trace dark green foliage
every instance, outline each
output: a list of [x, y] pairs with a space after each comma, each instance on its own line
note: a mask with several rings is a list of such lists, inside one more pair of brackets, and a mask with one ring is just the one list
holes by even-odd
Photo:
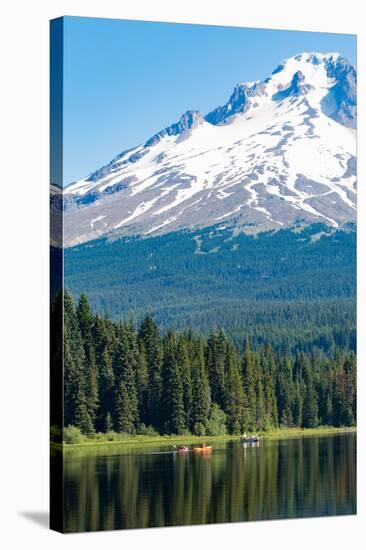
[[191, 422], [190, 417], [191, 417], [192, 399], [192, 389], [191, 368], [189, 360], [188, 351], [188, 344], [183, 337], [178, 338], [177, 351], [177, 361], [179, 365], [179, 368], [181, 375], [183, 390], [183, 404], [185, 417], [185, 430], [189, 431], [190, 426]]
[[[293, 413], [292, 413], [294, 425], [298, 426], [302, 426], [303, 410], [303, 402], [302, 391], [299, 379], [299, 377], [297, 377], [295, 382], [294, 389], [293, 405], [292, 407]], [[333, 425], [333, 413], [325, 421], [321, 423], [328, 424]], [[331, 395], [328, 395], [327, 398], [331, 399]]]
[[115, 399], [114, 422], [118, 431], [130, 434], [135, 433], [137, 427], [139, 422], [138, 403], [138, 393], [136, 387], [137, 345], [136, 335], [134, 330], [130, 323], [126, 323], [123, 327], [118, 327], [117, 332], [118, 337], [113, 359], [113, 368], [118, 381]]
[[64, 425], [74, 425], [80, 429], [83, 434], [90, 435], [94, 432], [93, 419], [89, 405], [89, 396], [92, 391], [90, 384], [90, 377], [88, 376], [87, 361], [84, 350], [84, 344], [79, 325], [72, 297], [67, 291], [64, 296], [64, 408]]
[[[76, 308], [70, 293], [64, 294], [64, 426], [74, 425], [83, 436], [92, 437], [95, 431], [150, 434], [157, 433], [212, 435], [245, 431], [267, 430], [282, 425], [289, 426], [314, 427], [318, 425], [353, 426], [356, 422], [356, 355], [339, 349], [330, 358], [319, 352], [312, 353], [282, 354], [274, 351], [268, 343], [253, 351], [248, 337], [243, 351], [237, 348], [222, 331], [213, 331], [207, 341], [190, 330], [180, 333], [169, 330], [164, 336], [150, 314], [145, 316], [137, 329], [133, 321], [117, 322], [92, 314], [85, 296], [81, 298]], [[53, 347], [56, 351], [60, 346], [55, 342]]]
[[[236, 234], [221, 225], [200, 230], [175, 232], [152, 238], [126, 237], [112, 241], [101, 239], [65, 250], [65, 284], [77, 296], [86, 291], [94, 311], [107, 312], [114, 319], [127, 318], [132, 310], [139, 316], [149, 310], [158, 324], [164, 331], [170, 328], [181, 332], [190, 326], [206, 337], [221, 327], [239, 350], [243, 344], [243, 327], [255, 349], [268, 342], [273, 349], [283, 354], [303, 351], [308, 354], [319, 348], [331, 357], [337, 348], [356, 351], [355, 306], [355, 231], [336, 231], [319, 223], [309, 227], [264, 233], [255, 236]], [[214, 395], [221, 390], [221, 365], [218, 357], [217, 378], [212, 389]]]
[[85, 396], [85, 392], [79, 388], [76, 399], [75, 408], [75, 417], [74, 423], [76, 427], [80, 429], [81, 433], [89, 437], [93, 435], [95, 431], [93, 424], [92, 419], [89, 413], [87, 404], [87, 400]]
[[137, 369], [136, 373], [137, 395], [139, 404], [140, 418], [142, 422], [148, 417], [148, 408], [149, 386], [149, 375], [146, 356], [146, 352], [144, 343], [141, 339], [138, 343], [138, 350]]
[[106, 433], [113, 431], [114, 425], [113, 427], [113, 422], [111, 414], [108, 412], [106, 415], [105, 419], [105, 423], [104, 430]]
[[224, 408], [226, 403], [225, 386], [225, 366], [227, 347], [227, 341], [225, 335], [222, 330], [219, 334], [213, 331], [209, 338], [207, 348], [207, 363], [212, 395], [212, 400], [217, 403], [220, 407]]
[[170, 330], [164, 340], [163, 346], [164, 348], [163, 374], [162, 394], [163, 412], [164, 421], [163, 425], [165, 433], [176, 434], [180, 434], [184, 433], [185, 427], [185, 422], [184, 393], [182, 365], [178, 358], [178, 351], [176, 337]]
[[146, 414], [143, 419], [146, 425], [153, 425], [160, 428], [162, 423], [161, 410], [162, 384], [162, 369], [163, 353], [161, 340], [159, 334], [158, 328], [150, 314], [144, 317], [141, 323], [138, 335], [139, 341], [143, 344], [146, 355], [146, 361], [148, 376], [147, 399]]
[[294, 398], [292, 394], [292, 379], [293, 381], [292, 364], [290, 358], [286, 355], [284, 362], [280, 367], [278, 372], [277, 381], [278, 409], [279, 419], [281, 425], [289, 427], [293, 425], [292, 412], [292, 405]]
[[244, 393], [243, 414], [243, 424], [244, 430], [252, 431], [256, 425], [256, 376], [255, 357], [251, 350], [249, 340], [248, 338], [246, 341], [246, 345], [242, 360], [242, 377]]
[[98, 375], [95, 357], [95, 349], [93, 343], [93, 333], [92, 329], [93, 325], [93, 317], [85, 294], [81, 294], [76, 312], [78, 324], [83, 344], [85, 360], [85, 371], [86, 405], [90, 418], [95, 422], [98, 405]]
[[122, 378], [117, 389], [115, 404], [115, 410], [114, 414], [115, 418], [115, 423], [118, 431], [124, 433], [129, 434], [133, 434], [135, 429], [135, 414], [134, 405], [131, 401], [130, 393], [129, 392], [125, 381]]
[[191, 368], [192, 376], [192, 398], [191, 421], [191, 428], [193, 433], [197, 435], [205, 435], [205, 429], [208, 419], [210, 407], [210, 392], [208, 378], [206, 370], [204, 354], [204, 344], [201, 338], [193, 344], [192, 364]]
[[226, 348], [225, 368], [226, 374], [226, 397], [225, 410], [227, 417], [227, 422], [229, 433], [233, 434], [242, 432], [243, 423], [243, 417], [244, 395], [243, 386], [240, 374], [239, 358], [232, 345], [228, 344]]

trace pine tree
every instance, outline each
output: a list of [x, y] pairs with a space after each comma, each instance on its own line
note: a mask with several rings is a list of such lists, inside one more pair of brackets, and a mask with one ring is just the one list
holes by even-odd
[[318, 418], [318, 409], [317, 396], [314, 383], [314, 378], [310, 368], [307, 364], [304, 373], [305, 392], [304, 396], [302, 416], [302, 426], [306, 428], [313, 428], [317, 426], [319, 421]]
[[277, 395], [278, 411], [280, 422], [283, 426], [291, 426], [293, 421], [292, 416], [292, 405], [293, 401], [292, 384], [293, 376], [292, 363], [290, 358], [287, 355], [284, 360], [280, 365], [277, 380]]
[[295, 426], [302, 426], [303, 422], [302, 420], [303, 416], [303, 402], [301, 386], [299, 376], [297, 376], [296, 380], [294, 393], [293, 410], [293, 419]]
[[64, 396], [65, 404], [64, 419], [65, 425], [74, 425], [80, 428], [82, 432], [88, 435], [94, 432], [94, 426], [88, 408], [86, 388], [85, 363], [85, 356], [82, 337], [79, 329], [77, 317], [73, 300], [70, 293], [65, 292], [64, 297]]
[[107, 412], [106, 416], [105, 417], [105, 422], [104, 431], [107, 433], [113, 431], [113, 421], [110, 412]]
[[98, 394], [98, 375], [95, 357], [95, 352], [93, 344], [93, 336], [92, 332], [93, 322], [93, 317], [85, 294], [81, 294], [76, 312], [79, 330], [81, 335], [84, 350], [85, 362], [84, 372], [85, 374], [85, 384], [86, 404], [90, 417], [94, 424], [99, 403]]
[[243, 426], [243, 414], [244, 396], [238, 361], [235, 355], [235, 352], [232, 346], [227, 346], [225, 361], [225, 369], [227, 374], [226, 379], [226, 405], [225, 410], [227, 417], [227, 422], [229, 433], [233, 434], [240, 433]]
[[62, 417], [62, 411], [70, 404], [62, 403], [64, 396], [62, 393], [64, 368], [63, 361], [63, 304], [63, 293], [58, 290], [51, 305], [50, 320], [50, 394], [52, 398], [50, 402], [50, 425], [53, 432], [53, 441], [60, 443], [62, 442], [62, 431], [64, 424], [64, 420]]
[[[180, 334], [170, 331], [162, 339], [157, 326], [150, 316], [144, 317], [137, 335], [133, 320], [122, 323], [93, 315], [85, 296], [79, 298], [77, 309], [69, 292], [57, 295], [51, 316], [63, 311], [64, 322], [63, 341], [53, 338], [51, 345], [52, 368], [59, 369], [63, 357], [64, 377], [64, 425], [78, 427], [85, 436], [92, 437], [95, 431], [110, 431], [114, 429], [131, 434], [141, 430], [140, 421], [161, 432], [182, 434], [188, 430], [200, 435], [222, 433], [227, 429], [233, 434], [243, 430], [266, 430], [279, 424], [314, 427], [320, 423], [341, 426], [353, 426], [356, 421], [356, 358], [354, 354], [336, 351], [332, 358], [301, 352], [294, 361], [290, 355], [280, 355], [273, 352], [267, 343], [255, 352], [251, 350], [248, 337], [242, 358], [223, 332], [210, 334], [207, 344], [190, 329]], [[337, 339], [330, 345], [347, 345], [341, 340]], [[215, 399], [223, 403], [223, 409]]]
[[78, 382], [77, 369], [71, 354], [67, 331], [65, 329], [64, 338], [64, 356], [63, 360], [64, 372], [64, 425], [66, 426], [75, 424], [76, 399], [78, 388]]
[[138, 343], [138, 354], [137, 365], [136, 380], [138, 397], [139, 407], [139, 415], [141, 422], [146, 424], [148, 420], [148, 406], [149, 384], [149, 377], [145, 346], [143, 341], [141, 339]]
[[202, 340], [198, 340], [193, 347], [193, 356], [191, 373], [192, 379], [192, 400], [191, 423], [192, 432], [199, 435], [204, 435], [205, 433], [210, 407], [210, 396], [208, 379], [205, 366], [204, 353], [204, 345]]
[[181, 373], [183, 388], [183, 402], [185, 414], [185, 430], [188, 431], [190, 426], [190, 422], [192, 401], [192, 392], [191, 371], [188, 353], [187, 344], [183, 338], [179, 338], [177, 346], [177, 361], [179, 365], [179, 369]]
[[247, 337], [242, 362], [242, 378], [244, 393], [243, 416], [243, 430], [253, 431], [256, 426], [256, 383], [255, 362], [253, 354], [250, 347], [249, 339]]
[[115, 424], [118, 430], [125, 433], [134, 433], [138, 425], [139, 420], [138, 415], [138, 400], [136, 386], [136, 356], [135, 341], [133, 332], [129, 326], [125, 326], [120, 328], [116, 347], [113, 360], [114, 370], [119, 381], [117, 387], [117, 392], [115, 398]]
[[266, 415], [265, 402], [264, 391], [261, 373], [258, 372], [257, 380], [256, 403], [256, 430], [265, 430], [266, 426]]
[[89, 437], [93, 435], [95, 431], [88, 409], [85, 394], [80, 388], [76, 397], [75, 416], [74, 425], [79, 428], [81, 432], [85, 435]]
[[273, 355], [270, 353], [266, 355], [262, 353], [258, 356], [257, 367], [260, 373], [261, 379], [263, 385], [264, 413], [263, 429], [267, 430], [278, 426], [278, 413], [276, 396], [275, 391], [275, 382], [277, 371]]
[[272, 428], [277, 428], [278, 424], [278, 418], [277, 403], [275, 395], [274, 386], [273, 381], [267, 377], [264, 380], [265, 418], [263, 429], [268, 430]]
[[356, 423], [356, 408], [357, 410], [356, 401], [356, 357], [352, 352], [345, 360], [344, 364], [345, 382], [345, 403], [346, 407], [345, 413], [344, 422], [346, 426], [354, 426]]
[[92, 340], [94, 345], [95, 357], [98, 373], [97, 379], [98, 383], [99, 411], [97, 424], [99, 429], [103, 431], [105, 424], [107, 411], [112, 411], [114, 405], [113, 401], [115, 385], [115, 377], [112, 364], [112, 357], [115, 341], [114, 326], [110, 324], [107, 320], [102, 319], [96, 314], [92, 326]]
[[146, 423], [155, 426], [157, 429], [161, 427], [163, 413], [161, 405], [162, 385], [162, 347], [157, 326], [150, 314], [142, 320], [138, 336], [143, 343], [145, 348], [148, 373], [149, 378], [147, 404]]
[[228, 343], [227, 342], [224, 332], [222, 331], [218, 334], [212, 331], [208, 341], [207, 350], [207, 361], [208, 373], [210, 381], [211, 395], [212, 400], [221, 407], [225, 406], [226, 395], [225, 384], [225, 356]]
[[128, 390], [127, 385], [124, 379], [121, 379], [119, 384], [117, 393], [115, 401], [115, 423], [118, 432], [129, 434], [133, 434], [135, 430], [135, 420], [134, 407], [131, 401], [130, 394]]
[[181, 366], [178, 360], [177, 353], [177, 344], [175, 335], [169, 330], [164, 342], [163, 382], [163, 392], [162, 396], [164, 405], [165, 432], [175, 434], [184, 434], [185, 424], [184, 395], [183, 388], [183, 382]]

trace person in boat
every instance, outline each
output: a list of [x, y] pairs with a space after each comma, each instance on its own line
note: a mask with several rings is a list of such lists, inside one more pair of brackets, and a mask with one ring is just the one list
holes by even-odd
[[201, 443], [200, 446], [202, 448], [206, 448], [207, 447], [206, 443]]

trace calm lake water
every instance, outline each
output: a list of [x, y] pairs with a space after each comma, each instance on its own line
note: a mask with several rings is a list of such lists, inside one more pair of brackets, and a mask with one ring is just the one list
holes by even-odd
[[70, 449], [65, 452], [64, 472], [65, 494], [65, 531], [69, 532], [230, 522], [352, 514], [356, 513], [356, 433], [335, 435], [261, 441], [259, 446], [243, 447], [240, 442], [215, 442], [212, 456], [173, 453], [168, 446], [125, 448], [117, 446], [94, 449]]

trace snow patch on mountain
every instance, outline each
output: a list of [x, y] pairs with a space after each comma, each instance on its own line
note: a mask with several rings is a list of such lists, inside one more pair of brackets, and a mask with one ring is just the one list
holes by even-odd
[[242, 231], [258, 231], [292, 225], [299, 220], [324, 222], [336, 228], [356, 219], [356, 70], [339, 54], [303, 53], [283, 61], [265, 81], [238, 84], [226, 103], [204, 116], [198, 111], [186, 111], [179, 121], [160, 131], [143, 144], [123, 152], [108, 164], [87, 177], [68, 186], [63, 192], [64, 234], [67, 246], [92, 239], [112, 230], [122, 234], [156, 234], [179, 229], [207, 226], [224, 220]]

